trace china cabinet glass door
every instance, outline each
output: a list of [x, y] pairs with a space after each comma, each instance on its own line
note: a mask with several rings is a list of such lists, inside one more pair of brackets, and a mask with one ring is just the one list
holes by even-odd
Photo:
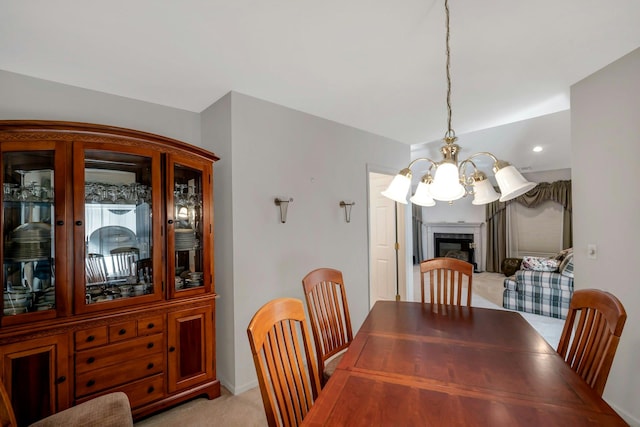
[[208, 249], [212, 231], [211, 217], [210, 213], [211, 207], [211, 169], [210, 164], [202, 163], [188, 159], [170, 155], [167, 190], [168, 198], [167, 208], [169, 269], [169, 287], [171, 296], [184, 295], [211, 291], [212, 255]]
[[102, 144], [99, 149], [92, 149], [91, 144], [85, 144], [82, 150], [75, 148], [75, 152], [81, 155], [84, 161], [75, 165], [74, 176], [83, 176], [84, 180], [75, 182], [76, 245], [81, 244], [82, 258], [75, 260], [85, 267], [75, 271], [84, 271], [84, 275], [76, 278], [76, 304], [80, 311], [90, 311], [102, 309], [106, 306], [118, 306], [138, 303], [162, 297], [162, 272], [153, 267], [161, 265], [161, 245], [157, 229], [154, 225], [154, 210], [160, 206], [159, 156], [134, 149]]
[[65, 229], [65, 219], [57, 214], [57, 206], [64, 205], [64, 170], [56, 174], [56, 162], [64, 164], [64, 151], [53, 143], [29, 144], [30, 149], [25, 150], [23, 145], [5, 143], [2, 147], [2, 244], [3, 324], [14, 324], [29, 321], [29, 317], [55, 317], [58, 309], [64, 310], [64, 300], [57, 301], [61, 295], [57, 285], [64, 286], [64, 280], [60, 280], [65, 273], [64, 264], [56, 269], [56, 262], [66, 258], [64, 241]]

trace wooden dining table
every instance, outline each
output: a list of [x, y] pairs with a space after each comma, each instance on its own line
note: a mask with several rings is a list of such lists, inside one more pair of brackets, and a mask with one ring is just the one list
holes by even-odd
[[377, 301], [338, 366], [303, 421], [303, 426], [494, 426], [608, 426], [627, 425], [621, 417], [572, 370], [557, 353], [519, 313], [503, 310], [426, 304], [411, 302]]

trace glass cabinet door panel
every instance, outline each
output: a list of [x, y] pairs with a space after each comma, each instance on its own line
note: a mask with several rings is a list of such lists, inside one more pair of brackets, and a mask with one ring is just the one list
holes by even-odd
[[203, 269], [204, 265], [203, 246], [203, 224], [202, 207], [203, 175], [202, 171], [175, 162], [173, 169], [173, 238], [174, 284], [175, 290], [184, 290], [203, 287], [204, 283]]
[[3, 187], [2, 200], [3, 215], [2, 228], [3, 265], [2, 271], [3, 293], [3, 315], [10, 316], [31, 312], [51, 310], [56, 307], [55, 252], [55, 237], [51, 218], [55, 219], [54, 186], [55, 150], [42, 150], [40, 151], [14, 151], [2, 153], [2, 183]]
[[172, 298], [199, 294], [213, 291], [213, 257], [212, 166], [211, 161], [185, 156], [169, 155], [167, 162], [167, 237], [167, 246], [168, 264], [167, 269], [168, 285], [168, 297]]
[[122, 152], [86, 149], [84, 153], [84, 230], [85, 304], [90, 305], [117, 300], [127, 299], [155, 293], [153, 263], [154, 256], [152, 215], [153, 207], [153, 158], [142, 155]]

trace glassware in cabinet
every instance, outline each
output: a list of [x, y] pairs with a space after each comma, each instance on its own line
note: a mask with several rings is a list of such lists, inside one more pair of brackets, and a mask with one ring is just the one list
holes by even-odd
[[168, 251], [170, 259], [169, 268], [170, 296], [185, 295], [196, 293], [207, 292], [211, 290], [211, 263], [212, 255], [209, 250], [212, 230], [211, 217], [211, 168], [210, 164], [187, 158], [175, 156], [169, 156], [168, 193], [167, 213], [168, 223]]
[[[14, 150], [19, 147], [14, 144], [4, 144], [2, 148], [2, 241], [3, 325], [14, 316], [21, 319], [24, 315], [36, 313], [49, 317], [55, 316], [56, 302], [56, 236], [54, 223], [56, 216], [55, 194], [56, 176], [56, 151], [55, 144], [45, 144], [33, 150]], [[59, 220], [58, 225], [64, 225], [64, 220]]]

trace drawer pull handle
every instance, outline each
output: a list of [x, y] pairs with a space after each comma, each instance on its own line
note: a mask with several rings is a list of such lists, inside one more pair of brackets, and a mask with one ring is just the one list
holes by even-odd
[[120, 329], [118, 333], [120, 334], [118, 335], [125, 335], [126, 333], [126, 329], [122, 328], [123, 329]]
[[57, 220], [56, 223], [56, 225], [60, 226], [64, 225], [64, 221], [62, 220]]
[[75, 225], [78, 226], [82, 226], [83, 222], [80, 220], [79, 220], [75, 222]]
[[173, 346], [172, 346], [169, 348], [169, 352], [173, 352], [177, 349]]
[[61, 376], [57, 379], [57, 383], [60, 384], [66, 381], [66, 376]]
[[174, 223], [174, 220], [170, 219], [166, 222], [169, 224], [170, 224], [170, 225]]
[[95, 337], [93, 335], [89, 335], [91, 336], [88, 336], [86, 340], [87, 342], [91, 342], [95, 340]]
[[154, 386], [149, 386], [147, 391], [148, 393], [149, 394], [154, 392], [155, 390]]
[[154, 343], [150, 342], [152, 343], [148, 343], [147, 348], [150, 349], [154, 347]]
[[90, 357], [87, 359], [87, 363], [90, 364], [91, 364], [95, 362], [95, 358], [94, 357]]
[[93, 387], [91, 386], [95, 385], [95, 381], [92, 379], [88, 381], [86, 385], [88, 386], [86, 387]]
[[148, 329], [153, 329], [155, 327], [154, 323], [149, 323], [147, 326]]
[[154, 365], [153, 363], [149, 363], [147, 366], [147, 369], [151, 369], [155, 366]]

